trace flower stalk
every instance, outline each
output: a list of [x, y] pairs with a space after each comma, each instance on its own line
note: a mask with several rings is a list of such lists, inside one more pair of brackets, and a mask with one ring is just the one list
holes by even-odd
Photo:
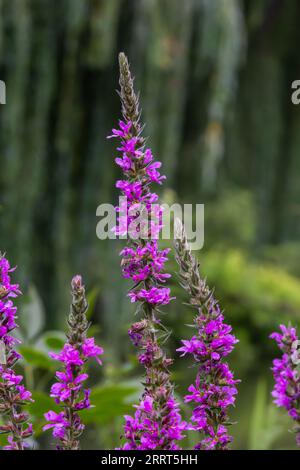
[[182, 357], [188, 354], [192, 356], [198, 369], [195, 382], [188, 388], [189, 394], [185, 396], [185, 402], [194, 404], [193, 414], [188, 429], [200, 433], [200, 440], [194, 449], [207, 450], [226, 450], [232, 438], [228, 433], [229, 420], [228, 415], [228, 408], [234, 404], [237, 392], [236, 385], [239, 381], [234, 379], [233, 375], [224, 359], [232, 350], [237, 340], [231, 333], [232, 328], [224, 322], [224, 317], [219, 306], [205, 280], [200, 277], [198, 262], [192, 254], [188, 243], [183, 225], [177, 219], [175, 230], [175, 242], [176, 260], [180, 269], [179, 276], [182, 287], [188, 292], [190, 299], [189, 303], [196, 311], [192, 327], [197, 331], [190, 340], [182, 340], [182, 347], [176, 350], [182, 353]]
[[60, 405], [63, 409], [59, 414], [51, 410], [44, 415], [48, 423], [44, 426], [44, 430], [53, 429], [53, 437], [58, 440], [57, 450], [79, 450], [80, 446], [80, 437], [85, 427], [80, 418], [80, 411], [91, 407], [90, 398], [90, 389], [84, 388], [84, 384], [88, 378], [88, 374], [85, 371], [88, 360], [93, 357], [101, 364], [99, 356], [103, 354], [103, 349], [95, 344], [94, 338], [88, 338], [87, 334], [89, 326], [86, 316], [88, 305], [86, 300], [85, 291], [81, 276], [77, 275], [72, 280], [71, 284], [72, 300], [69, 317], [67, 321], [69, 328], [67, 335], [67, 341], [60, 353], [49, 353], [50, 357], [62, 363], [63, 369], [56, 373], [57, 382], [52, 385], [50, 396], [54, 398], [56, 404]]
[[[116, 182], [116, 186], [125, 198], [117, 209], [118, 215], [118, 226], [115, 230], [117, 235], [129, 235], [128, 246], [121, 251], [122, 260], [121, 264], [123, 276], [132, 280], [134, 284], [128, 295], [132, 303], [137, 303], [141, 319], [132, 325], [128, 332], [133, 343], [138, 349], [138, 361], [145, 368], [144, 391], [134, 416], [125, 416], [124, 432], [126, 440], [125, 449], [137, 450], [158, 449], [166, 450], [179, 448], [177, 442], [183, 438], [182, 432], [183, 426], [180, 416], [178, 404], [174, 398], [174, 388], [170, 380], [169, 366], [174, 362], [167, 357], [161, 345], [161, 341], [167, 334], [166, 330], [158, 316], [160, 306], [168, 304], [172, 299], [169, 288], [164, 287], [164, 283], [171, 276], [163, 271], [169, 250], [160, 250], [158, 246], [158, 238], [161, 227], [162, 207], [157, 203], [159, 197], [151, 191], [152, 183], [162, 184], [165, 178], [159, 171], [161, 163], [154, 160], [151, 150], [145, 147], [145, 140], [141, 135], [143, 128], [140, 123], [139, 99], [134, 90], [133, 81], [126, 56], [122, 52], [119, 56], [120, 76], [120, 95], [122, 106], [123, 121], [119, 121], [119, 129], [113, 129], [111, 137], [120, 139], [119, 151], [121, 155], [115, 161], [122, 170], [125, 178]], [[134, 235], [130, 231], [131, 225], [143, 214], [142, 222], [136, 223]]]
[[7, 434], [8, 444], [4, 446], [4, 450], [25, 450], [28, 446], [26, 439], [33, 434], [32, 424], [29, 421], [29, 415], [23, 410], [23, 406], [32, 402], [31, 394], [22, 383], [24, 376], [15, 374], [14, 367], [21, 356], [15, 349], [16, 344], [21, 342], [11, 335], [12, 331], [18, 327], [16, 322], [17, 318], [17, 307], [14, 306], [12, 299], [18, 297], [21, 293], [18, 284], [11, 284], [10, 274], [16, 268], [11, 268], [9, 262], [4, 255], [0, 254], [0, 345], [1, 349], [0, 366], [0, 415], [3, 415], [4, 424], [0, 426], [0, 433]]

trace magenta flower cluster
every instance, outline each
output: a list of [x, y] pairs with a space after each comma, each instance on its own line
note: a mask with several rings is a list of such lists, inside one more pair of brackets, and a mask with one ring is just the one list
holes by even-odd
[[288, 412], [289, 416], [294, 420], [295, 424], [296, 442], [300, 447], [300, 342], [295, 328], [290, 326], [280, 325], [281, 333], [277, 332], [272, 333], [270, 337], [275, 340], [282, 353], [282, 358], [273, 360], [273, 366], [272, 370], [274, 375], [275, 385], [272, 394], [274, 398], [274, 403], [279, 407], [285, 408]]
[[[126, 123], [119, 121], [120, 129], [113, 129], [111, 137], [117, 137], [121, 139], [121, 146], [117, 149], [123, 153], [122, 158], [116, 158], [116, 163], [123, 169], [124, 175], [129, 179], [117, 181], [116, 187], [120, 188], [125, 198], [126, 207], [118, 207], [119, 216], [116, 231], [118, 235], [130, 234], [130, 224], [134, 227], [138, 235], [141, 229], [140, 224], [133, 224], [140, 215], [140, 209], [144, 211], [143, 221], [148, 228], [144, 235], [143, 244], [124, 248], [121, 253], [122, 259], [122, 270], [125, 278], [129, 278], [140, 285], [128, 294], [132, 302], [145, 301], [155, 307], [162, 304], [167, 304], [171, 301], [170, 289], [161, 286], [171, 275], [163, 272], [169, 250], [159, 250], [157, 240], [152, 233], [159, 234], [161, 227], [160, 217], [153, 217], [153, 202], [158, 200], [158, 196], [150, 191], [150, 182], [161, 183], [165, 177], [161, 176], [157, 169], [162, 165], [158, 162], [153, 162], [153, 156], [150, 149], [143, 150], [139, 136], [134, 138], [130, 132], [132, 126], [131, 122]], [[159, 205], [155, 204], [158, 214], [162, 210]], [[142, 286], [148, 283], [152, 287], [144, 288]], [[148, 243], [144, 242], [149, 237]], [[128, 164], [124, 165], [125, 160]]]
[[0, 344], [1, 348], [0, 367], [0, 414], [3, 414], [5, 423], [0, 426], [0, 432], [8, 435], [8, 444], [3, 448], [7, 450], [24, 450], [28, 445], [25, 440], [32, 435], [32, 424], [28, 422], [29, 417], [27, 413], [22, 410], [22, 407], [32, 401], [31, 394], [23, 384], [23, 377], [14, 371], [14, 366], [21, 356], [14, 348], [20, 341], [10, 334], [18, 326], [16, 322], [17, 318], [17, 309], [12, 300], [21, 294], [18, 284], [11, 284], [10, 274], [16, 268], [11, 268], [7, 259], [0, 254]]
[[203, 437], [195, 449], [218, 450], [226, 449], [232, 439], [227, 430], [228, 408], [234, 404], [237, 391], [236, 385], [239, 381], [234, 379], [233, 375], [224, 359], [233, 349], [238, 340], [231, 333], [231, 326], [224, 323], [224, 318], [216, 301], [210, 298], [210, 304], [207, 312], [199, 314], [194, 321], [198, 333], [189, 340], [182, 340], [183, 346], [176, 350], [184, 355], [191, 354], [198, 368], [198, 372], [195, 383], [188, 388], [189, 394], [185, 396], [185, 403], [193, 403], [194, 407], [189, 429], [200, 432]]
[[72, 444], [73, 439], [78, 439], [85, 427], [80, 418], [77, 412], [91, 407], [90, 398], [90, 389], [83, 389], [84, 383], [88, 378], [88, 374], [80, 372], [88, 358], [92, 357], [96, 357], [99, 363], [101, 363], [98, 356], [104, 352], [100, 347], [93, 345], [92, 350], [87, 356], [83, 349], [79, 351], [66, 344], [59, 355], [53, 354], [50, 356], [62, 362], [65, 370], [56, 372], [56, 377], [58, 381], [52, 385], [50, 396], [54, 398], [56, 403], [64, 407], [64, 411], [57, 413], [51, 410], [44, 415], [48, 424], [44, 425], [44, 430], [53, 428], [53, 436], [62, 443], [57, 448], [65, 447], [69, 448]]
[[164, 410], [165, 416], [163, 421], [163, 425], [160, 425], [161, 419], [159, 412], [152, 396], [145, 394], [136, 408], [137, 409], [134, 417], [126, 414], [125, 421], [124, 431], [127, 441], [122, 450], [152, 450], [159, 449], [178, 450], [179, 446], [175, 443], [185, 436], [181, 433], [186, 427], [185, 423], [181, 421], [179, 405], [173, 398], [169, 398], [165, 405]]
[[[78, 310], [82, 318], [76, 319], [76, 311], [73, 315], [74, 328], [75, 330], [73, 335], [71, 334], [69, 340], [64, 346], [60, 353], [49, 353], [50, 357], [58, 361], [62, 364], [62, 370], [56, 372], [56, 381], [51, 388], [50, 396], [54, 398], [56, 404], [60, 405], [64, 409], [59, 414], [51, 410], [44, 415], [48, 424], [44, 425], [44, 430], [53, 429], [53, 435], [59, 442], [58, 449], [74, 450], [78, 448], [79, 444], [78, 438], [80, 437], [85, 427], [80, 418], [79, 413], [80, 411], [91, 407], [90, 398], [90, 389], [83, 387], [89, 375], [83, 371], [87, 361], [92, 358], [95, 358], [99, 364], [102, 364], [99, 356], [103, 354], [103, 349], [95, 344], [94, 338], [87, 338], [85, 335], [87, 327], [84, 314], [87, 305], [83, 304], [83, 311]], [[76, 294], [82, 297], [79, 301], [85, 300], [81, 276], [75, 276], [72, 281], [72, 289], [73, 295], [76, 299]], [[80, 330], [80, 321], [84, 326]], [[75, 310], [74, 300], [72, 306]]]

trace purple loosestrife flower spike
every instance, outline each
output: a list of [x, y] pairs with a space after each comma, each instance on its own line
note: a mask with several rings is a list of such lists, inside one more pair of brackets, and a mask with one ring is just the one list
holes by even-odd
[[228, 407], [234, 404], [237, 392], [236, 385], [239, 381], [234, 379], [233, 375], [224, 359], [232, 351], [237, 340], [231, 333], [231, 327], [224, 323], [224, 318], [219, 306], [205, 280], [201, 279], [197, 260], [191, 253], [183, 226], [177, 219], [175, 229], [175, 242], [176, 260], [180, 268], [179, 276], [181, 285], [188, 293], [190, 297], [190, 305], [196, 309], [196, 315], [194, 319], [194, 327], [197, 333], [189, 340], [182, 340], [182, 346], [177, 350], [184, 356], [188, 354], [192, 355], [198, 369], [195, 383], [188, 388], [189, 393], [185, 398], [185, 403], [191, 403], [195, 406], [188, 429], [200, 432], [201, 439], [195, 448], [206, 450], [226, 450], [232, 439], [227, 430], [228, 420]]
[[[155, 209], [152, 204], [158, 200], [157, 195], [150, 190], [152, 181], [161, 184], [165, 177], [159, 173], [160, 162], [154, 162], [151, 150], [144, 147], [145, 141], [141, 134], [139, 103], [133, 87], [133, 81], [126, 56], [122, 52], [119, 56], [120, 76], [120, 95], [124, 120], [119, 122], [119, 129], [113, 129], [111, 137], [120, 139], [119, 149], [121, 156], [115, 160], [123, 171], [125, 179], [118, 181], [116, 186], [127, 199], [123, 206], [116, 209], [118, 214], [125, 209], [126, 217], [119, 215], [118, 219], [119, 227], [115, 229], [118, 235], [128, 232], [128, 221], [134, 221], [135, 217], [130, 215], [132, 210], [142, 204], [146, 220], [151, 219], [152, 223], [146, 229], [146, 236], [131, 238], [126, 248], [121, 251], [123, 276], [132, 280], [135, 285], [129, 293], [130, 302], [139, 304], [138, 310], [142, 315], [142, 319], [131, 326], [129, 335], [133, 343], [138, 349], [138, 360], [145, 370], [144, 391], [134, 416], [125, 416], [124, 435], [127, 441], [122, 449], [133, 450], [146, 450], [151, 449], [174, 450], [179, 448], [177, 442], [183, 438], [182, 432], [184, 425], [180, 418], [179, 406], [174, 397], [174, 388], [170, 380], [169, 367], [173, 361], [167, 357], [160, 344], [162, 338], [167, 336], [166, 330], [157, 316], [159, 306], [168, 304], [172, 299], [169, 288], [164, 287], [164, 283], [171, 276], [163, 272], [169, 250], [159, 250], [157, 238], [161, 228], [161, 207], [157, 204]], [[152, 220], [151, 215], [156, 215], [156, 222]]]
[[294, 420], [295, 424], [294, 430], [296, 435], [296, 442], [299, 447], [300, 445], [300, 342], [295, 328], [290, 326], [280, 325], [281, 333], [275, 332], [270, 335], [270, 338], [274, 339], [282, 352], [282, 358], [273, 360], [273, 366], [272, 370], [274, 375], [275, 385], [272, 394], [274, 398], [274, 402], [278, 407], [282, 407], [286, 409], [290, 417]]
[[51, 390], [51, 397], [55, 398], [55, 403], [63, 407], [63, 411], [56, 413], [51, 410], [44, 415], [48, 423], [44, 426], [43, 430], [52, 429], [53, 436], [59, 441], [57, 448], [59, 450], [79, 450], [79, 439], [85, 427], [80, 418], [80, 411], [91, 407], [90, 400], [90, 389], [85, 389], [84, 384], [88, 377], [85, 371], [86, 362], [93, 357], [101, 364], [99, 356], [103, 354], [103, 349], [95, 344], [94, 338], [88, 338], [87, 333], [89, 325], [86, 316], [86, 312], [88, 307], [85, 294], [85, 290], [81, 276], [77, 275], [72, 280], [71, 284], [72, 294], [72, 302], [69, 316], [67, 321], [69, 328], [67, 335], [67, 342], [59, 354], [53, 353], [49, 353], [50, 357], [61, 362], [63, 366], [62, 370], [56, 372], [57, 382], [52, 385]]
[[23, 450], [29, 445], [24, 440], [32, 435], [32, 424], [28, 423], [29, 418], [28, 414], [22, 410], [23, 406], [33, 401], [31, 398], [31, 394], [22, 383], [23, 379], [22, 375], [17, 375], [14, 371], [14, 366], [21, 356], [15, 349], [15, 345], [21, 341], [11, 336], [12, 331], [18, 326], [16, 322], [17, 318], [17, 309], [14, 305], [12, 299], [17, 297], [21, 294], [18, 284], [12, 284], [10, 278], [10, 273], [15, 269], [10, 267], [8, 260], [0, 253], [0, 361], [0, 415], [2, 415], [4, 423], [0, 427], [0, 433], [4, 433], [8, 435], [8, 444], [3, 448], [6, 450]]

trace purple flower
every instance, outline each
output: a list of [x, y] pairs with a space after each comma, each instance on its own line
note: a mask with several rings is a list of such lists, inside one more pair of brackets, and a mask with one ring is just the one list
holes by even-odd
[[21, 294], [18, 284], [11, 284], [10, 274], [16, 269], [10, 267], [8, 260], [0, 253], [0, 340], [4, 346], [5, 364], [0, 364], [0, 414], [3, 413], [4, 428], [8, 435], [8, 445], [2, 447], [6, 450], [24, 450], [27, 446], [25, 439], [32, 435], [32, 425], [28, 423], [29, 418], [28, 414], [22, 411], [22, 406], [30, 404], [32, 401], [31, 394], [22, 383], [23, 379], [23, 375], [17, 375], [13, 369], [16, 363], [21, 356], [14, 348], [20, 341], [9, 334], [16, 328], [17, 309], [14, 305], [12, 299]]
[[142, 321], [134, 323], [128, 331], [129, 336], [133, 343], [136, 347], [140, 347], [142, 344], [144, 336], [145, 330], [146, 329], [148, 325], [146, 320], [142, 320]]
[[73, 346], [67, 343], [63, 346], [63, 350], [58, 354], [54, 353], [49, 353], [49, 356], [54, 359], [63, 362], [67, 366], [82, 366], [84, 362], [80, 355], [80, 352]]
[[10, 273], [15, 271], [16, 267], [12, 268], [11, 268], [8, 260], [2, 255], [1, 254], [0, 261], [1, 283], [1, 291], [0, 298], [4, 298], [7, 299], [10, 297], [14, 298], [20, 295], [21, 293], [20, 289], [18, 284], [12, 284], [11, 281], [10, 277]]
[[[178, 403], [172, 397], [164, 404], [163, 409], [159, 410], [153, 399], [150, 395], [146, 394], [141, 400], [138, 406], [136, 406], [136, 411], [134, 417], [129, 416], [125, 416], [125, 422], [124, 431], [127, 442], [123, 447], [124, 450], [150, 450], [161, 449], [168, 446], [168, 450], [178, 450], [179, 448], [176, 442], [184, 438], [183, 432], [187, 425], [181, 421]], [[161, 418], [158, 414], [162, 411], [164, 418], [161, 423]]]
[[104, 351], [103, 352], [103, 348], [96, 345], [95, 344], [95, 339], [93, 338], [86, 338], [83, 344], [82, 345], [82, 353], [86, 360], [87, 359], [93, 357], [95, 357], [98, 363], [101, 365], [102, 363], [98, 356], [102, 355]]
[[139, 301], [144, 301], [153, 306], [164, 305], [168, 304], [174, 297], [170, 296], [170, 288], [161, 288], [153, 287], [149, 290], [145, 289], [142, 289], [138, 291], [130, 292], [128, 295], [133, 303]]
[[154, 162], [147, 166], [145, 172], [146, 170], [146, 173], [152, 182], [155, 182], [159, 184], [163, 184], [162, 183], [166, 178], [166, 176], [161, 176], [157, 169], [161, 167], [161, 162]]
[[226, 449], [232, 440], [232, 438], [228, 435], [226, 426], [220, 425], [215, 429], [211, 426], [209, 429], [210, 436], [205, 438], [197, 445], [195, 447], [196, 450], [209, 450], [222, 449]]
[[81, 410], [89, 408], [91, 408], [92, 404], [91, 406], [90, 398], [91, 390], [89, 389], [85, 389], [84, 392], [84, 398], [76, 404], [76, 410]]
[[15, 372], [12, 370], [8, 370], [2, 374], [2, 377], [6, 382], [7, 387], [9, 388], [13, 386], [18, 385], [22, 382], [23, 378], [22, 375], [15, 375]]
[[129, 171], [134, 169], [131, 161], [129, 157], [125, 154], [122, 158], [116, 158], [115, 161], [120, 168], [125, 172], [129, 172]]
[[300, 445], [300, 378], [299, 370], [300, 358], [300, 342], [297, 335], [296, 329], [290, 326], [280, 325], [281, 333], [275, 332], [270, 335], [270, 338], [275, 340], [283, 354], [281, 358], [273, 360], [273, 366], [272, 370], [274, 375], [275, 385], [272, 394], [275, 403], [278, 407], [282, 407], [286, 409], [288, 413], [295, 423], [296, 443]]
[[60, 439], [64, 439], [64, 438], [69, 427], [69, 423], [65, 416], [65, 412], [55, 413], [55, 412], [50, 410], [50, 411], [45, 414], [45, 418], [48, 422], [48, 424], [43, 427], [43, 430], [53, 429], [53, 436]]
[[73, 372], [71, 368], [67, 368], [66, 372], [57, 372], [56, 376], [60, 381], [52, 385], [51, 390], [51, 394], [50, 396], [56, 399], [57, 403], [64, 402], [69, 402], [72, 397], [72, 395], [80, 390], [82, 382], [86, 381], [89, 375], [85, 374], [79, 374], [73, 378]]
[[19, 385], [15, 387], [18, 392], [18, 399], [23, 402], [28, 402], [33, 401], [31, 397], [32, 397], [32, 395], [30, 391], [26, 390], [25, 386], [23, 385]]
[[122, 264], [122, 271], [125, 278], [131, 278], [134, 282], [144, 281], [147, 279], [164, 283], [170, 276], [170, 274], [162, 272], [165, 264], [167, 260], [167, 256], [169, 252], [169, 249], [162, 250], [158, 250], [157, 243], [149, 242], [144, 246], [134, 249], [127, 247], [120, 252], [123, 257]]
[[130, 130], [131, 126], [131, 122], [126, 123], [121, 120], [119, 120], [119, 129], [112, 129], [112, 135], [107, 137], [110, 138], [115, 138], [113, 137], [121, 138], [125, 138], [128, 134]]

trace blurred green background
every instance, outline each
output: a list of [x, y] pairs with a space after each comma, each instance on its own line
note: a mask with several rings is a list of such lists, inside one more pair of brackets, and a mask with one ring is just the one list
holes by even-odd
[[[294, 448], [294, 436], [290, 433], [291, 423], [286, 414], [271, 404], [271, 360], [279, 353], [268, 337], [280, 322], [300, 323], [300, 222], [300, 111], [291, 101], [291, 82], [300, 78], [299, 29], [300, 3], [294, 0], [0, 0], [0, 79], [6, 82], [6, 104], [0, 107], [0, 248], [18, 268], [14, 279], [21, 283], [24, 296], [18, 301], [27, 384], [35, 389], [36, 403], [30, 408], [38, 429], [43, 425], [42, 413], [54, 405], [47, 395], [56, 365], [47, 356], [47, 350], [60, 347], [70, 296], [70, 279], [77, 271], [83, 275], [89, 295], [93, 332], [105, 349], [104, 365], [100, 372], [94, 364], [92, 372], [94, 409], [85, 412], [88, 425], [83, 448], [112, 448], [118, 445], [122, 427], [121, 414], [130, 412], [139, 394], [141, 373], [127, 337], [127, 328], [133, 318], [133, 309], [126, 297], [129, 284], [121, 278], [118, 255], [123, 241], [99, 241], [96, 236], [96, 207], [103, 202], [117, 202], [114, 184], [120, 173], [114, 162], [115, 144], [105, 139], [120, 116], [120, 104], [115, 90], [118, 86], [117, 53], [122, 50], [128, 55], [140, 94], [148, 141], [168, 178], [161, 195], [165, 202], [205, 203], [205, 246], [198, 254], [203, 276], [207, 277], [240, 341], [230, 359], [236, 377], [242, 379], [233, 419], [234, 448], [265, 449]], [[173, 276], [172, 289], [178, 300], [167, 309], [163, 320], [173, 333], [167, 345], [173, 357], [181, 338], [188, 338], [191, 312], [180, 303], [186, 299]], [[187, 361], [178, 357], [172, 371], [181, 398], [196, 374]], [[50, 447], [49, 436], [40, 437], [34, 446]], [[195, 436], [189, 436], [186, 445], [192, 447]], [[176, 271], [175, 261], [170, 259], [170, 270]], [[187, 417], [190, 410], [184, 405], [184, 412]]]

